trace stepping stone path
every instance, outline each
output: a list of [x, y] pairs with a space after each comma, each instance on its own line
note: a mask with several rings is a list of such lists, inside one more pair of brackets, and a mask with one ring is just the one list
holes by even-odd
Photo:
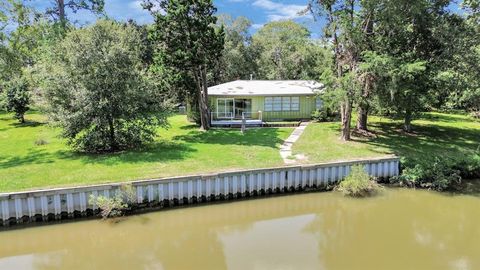
[[299, 138], [303, 133], [306, 127], [308, 126], [309, 122], [302, 122], [283, 143], [280, 148], [280, 154], [285, 164], [294, 164], [300, 159], [304, 159], [306, 158], [302, 155], [292, 156], [292, 147], [293, 145]]

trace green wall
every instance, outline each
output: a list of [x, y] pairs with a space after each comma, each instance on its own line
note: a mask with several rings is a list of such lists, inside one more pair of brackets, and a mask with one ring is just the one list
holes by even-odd
[[[300, 111], [272, 112], [264, 112], [264, 96], [237, 96], [233, 97], [233, 98], [238, 99], [252, 99], [252, 114], [262, 110], [263, 120], [267, 121], [278, 120], [311, 119], [311, 114], [315, 109], [315, 101], [316, 95], [311, 95], [307, 96], [299, 96], [300, 106]], [[210, 103], [210, 107], [213, 112], [216, 112], [216, 108], [217, 104], [216, 99], [219, 98], [232, 98], [231, 96], [209, 96]]]

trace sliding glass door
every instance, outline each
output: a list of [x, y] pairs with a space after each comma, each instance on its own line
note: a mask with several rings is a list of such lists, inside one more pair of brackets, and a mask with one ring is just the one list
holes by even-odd
[[244, 113], [246, 118], [250, 118], [252, 117], [251, 113], [252, 109], [252, 100], [250, 99], [235, 99], [235, 117], [241, 119]]
[[234, 116], [234, 99], [232, 98], [217, 98], [217, 117], [220, 118], [233, 118]]

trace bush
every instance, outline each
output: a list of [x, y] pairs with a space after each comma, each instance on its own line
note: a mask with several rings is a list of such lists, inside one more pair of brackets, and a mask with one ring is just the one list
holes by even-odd
[[462, 159], [455, 164], [454, 163], [454, 168], [460, 171], [462, 178], [467, 179], [480, 179], [480, 153], [469, 157]]
[[36, 139], [34, 143], [36, 146], [47, 145], [48, 143], [48, 141], [42, 138], [37, 138], [39, 139]]
[[317, 110], [313, 112], [311, 116], [312, 119], [318, 122], [323, 122], [327, 121], [328, 118], [327, 113], [325, 110]]
[[100, 214], [103, 219], [111, 218], [115, 217], [119, 217], [125, 214], [126, 210], [128, 210], [129, 206], [135, 203], [136, 197], [136, 189], [130, 184], [125, 184], [127, 185], [122, 185], [113, 198], [109, 198], [102, 196], [97, 196], [91, 195], [89, 199], [89, 203], [97, 205], [101, 210]]
[[20, 77], [11, 80], [7, 85], [6, 90], [6, 96], [4, 101], [7, 111], [15, 113], [15, 118], [19, 120], [21, 123], [25, 123], [24, 114], [29, 110], [30, 98], [29, 85], [27, 81], [24, 77]]
[[93, 125], [86, 130], [75, 135], [66, 130], [65, 129], [63, 134], [69, 139], [67, 141], [72, 148], [80, 152], [95, 153], [111, 152], [112, 150], [121, 150], [138, 148], [144, 144], [151, 142], [153, 142], [157, 134], [157, 126], [165, 125], [163, 123], [154, 117], [144, 117], [146, 118], [134, 121], [119, 119], [113, 124], [114, 132], [113, 132], [115, 140], [112, 142], [110, 131], [101, 125]]
[[336, 121], [338, 117], [338, 115], [332, 112], [328, 108], [324, 107], [311, 113], [311, 118], [315, 121], [319, 122]]
[[475, 111], [471, 112], [471, 115], [472, 117], [480, 119], [480, 111]]
[[413, 187], [419, 187], [432, 189], [440, 191], [450, 188], [454, 185], [460, 183], [464, 179], [472, 179], [480, 177], [480, 155], [477, 154], [463, 159], [457, 160], [446, 158], [435, 158], [434, 163], [418, 164], [413, 167], [404, 169], [401, 175], [390, 179], [390, 182]]
[[350, 174], [342, 181], [339, 184], [336, 189], [341, 192], [345, 195], [355, 197], [364, 197], [373, 195], [379, 192], [383, 188], [375, 181], [373, 181], [366, 171], [364, 167], [360, 165], [352, 166]]

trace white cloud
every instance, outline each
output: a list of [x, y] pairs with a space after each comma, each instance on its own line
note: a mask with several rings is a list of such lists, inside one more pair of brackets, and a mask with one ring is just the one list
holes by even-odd
[[264, 26], [264, 24], [252, 24], [251, 27], [256, 30]]
[[128, 4], [126, 0], [105, 0], [105, 10], [108, 15], [114, 17], [115, 19], [125, 21], [129, 19], [132, 19], [141, 24], [149, 23], [153, 21], [153, 18], [147, 10], [143, 9], [142, 5], [141, 5], [143, 1], [139, 0], [128, 0]]
[[292, 19], [304, 16], [306, 16], [298, 14], [305, 10], [307, 6], [305, 5], [285, 4], [274, 2], [270, 0], [257, 0], [252, 4], [255, 6], [264, 9], [267, 13], [267, 17], [270, 21], [274, 21]]
[[138, 11], [144, 11], [143, 7], [142, 6], [142, 2], [141, 0], [137, 0], [137, 1], [130, 2], [128, 5], [130, 8], [135, 9]]

